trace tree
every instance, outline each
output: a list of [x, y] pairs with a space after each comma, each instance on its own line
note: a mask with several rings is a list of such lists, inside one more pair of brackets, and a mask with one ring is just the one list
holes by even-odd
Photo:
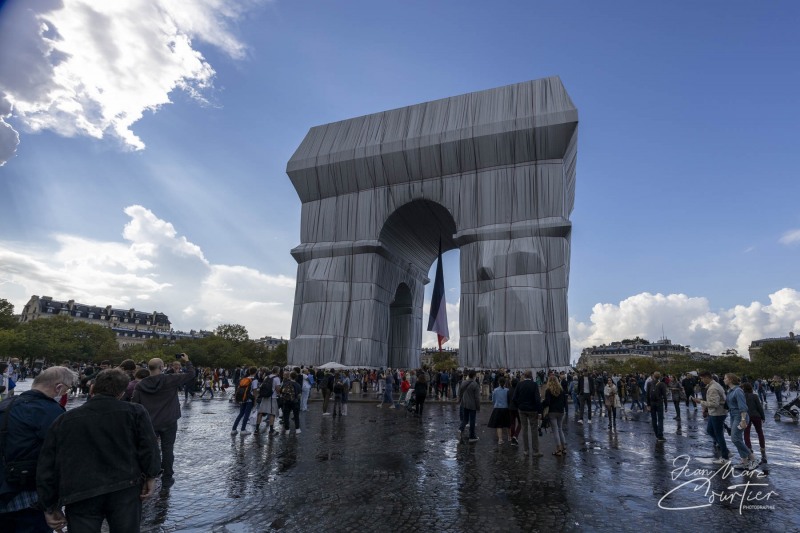
[[232, 341], [236, 343], [241, 343], [249, 340], [248, 331], [244, 326], [236, 324], [220, 324], [215, 330], [214, 334], [219, 337]]
[[443, 371], [452, 369], [458, 367], [458, 362], [453, 352], [447, 352], [441, 351], [439, 352], [435, 352], [432, 357], [432, 368], [436, 371]]
[[800, 348], [796, 343], [786, 340], [779, 340], [765, 343], [758, 352], [754, 362], [757, 370], [761, 375], [765, 376], [777, 373], [786, 373], [790, 368], [795, 366], [800, 360]]
[[14, 315], [14, 306], [9, 302], [6, 299], [0, 298], [0, 330], [8, 330], [15, 329], [20, 323]]

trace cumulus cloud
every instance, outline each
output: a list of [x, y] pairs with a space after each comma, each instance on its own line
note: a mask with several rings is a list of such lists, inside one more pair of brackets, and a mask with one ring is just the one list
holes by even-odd
[[795, 229], [785, 232], [784, 234], [779, 240], [780, 243], [788, 245], [800, 242], [800, 229]]
[[800, 327], [800, 292], [789, 287], [768, 295], [769, 303], [752, 302], [748, 305], [738, 305], [730, 309], [712, 310], [708, 299], [678, 294], [669, 295], [642, 293], [629, 297], [617, 304], [599, 303], [594, 306], [588, 323], [570, 318], [570, 332], [572, 344], [572, 361], [576, 360], [583, 348], [639, 336], [654, 340], [660, 337], [662, 330], [674, 342], [690, 346], [696, 350], [718, 355], [728, 348], [735, 347], [741, 355], [746, 356], [751, 341], [760, 338], [786, 336], [789, 331], [797, 331]]
[[0, 242], [0, 279], [4, 284], [4, 291], [24, 295], [16, 301], [9, 298], [18, 310], [22, 308], [31, 294], [48, 295], [60, 300], [72, 299], [85, 304], [132, 307], [145, 311], [161, 311], [169, 315], [174, 327], [181, 329], [214, 329], [220, 322], [243, 324], [252, 336], [286, 336], [290, 329], [295, 280], [287, 275], [267, 273], [243, 266], [214, 264], [205, 258], [200, 247], [178, 232], [172, 224], [158, 217], [145, 207], [135, 205], [124, 209], [130, 220], [122, 230], [122, 240], [118, 242], [101, 242], [73, 235], [53, 235], [54, 250], [30, 249], [19, 243]]
[[170, 102], [170, 94], [177, 88], [202, 101], [203, 90], [211, 86], [215, 70], [194, 46], [194, 41], [203, 41], [221, 50], [231, 58], [240, 59], [246, 55], [246, 48], [229, 27], [262, 0], [227, 2], [223, 0], [137, 0], [98, 2], [91, 0], [12, 0], [3, 5], [0, 20], [0, 166], [13, 155], [20, 138], [7, 119], [11, 116], [26, 131], [50, 130], [65, 136], [83, 135], [98, 138], [110, 135], [120, 139], [123, 145], [135, 150], [144, 149], [144, 143], [130, 128], [146, 113]]

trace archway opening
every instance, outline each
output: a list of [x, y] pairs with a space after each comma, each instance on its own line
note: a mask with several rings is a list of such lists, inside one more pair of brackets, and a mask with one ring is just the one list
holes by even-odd
[[408, 285], [401, 283], [397, 288], [394, 298], [389, 307], [389, 336], [388, 343], [389, 349], [387, 365], [393, 369], [403, 365], [403, 361], [407, 361], [406, 354], [414, 349], [412, 342], [413, 323], [414, 319], [413, 296]]
[[[391, 256], [394, 263], [401, 268], [396, 272], [394, 293], [387, 310], [387, 365], [393, 368], [413, 366], [418, 364], [428, 323], [427, 318], [437, 259], [441, 245], [442, 253], [458, 249], [454, 240], [456, 224], [450, 212], [440, 204], [426, 200], [416, 200], [400, 207], [387, 218], [379, 237], [382, 245]], [[458, 252], [449, 254], [445, 262], [446, 291], [460, 286], [458, 278]], [[459, 291], [451, 291], [448, 298], [451, 304], [459, 300]]]

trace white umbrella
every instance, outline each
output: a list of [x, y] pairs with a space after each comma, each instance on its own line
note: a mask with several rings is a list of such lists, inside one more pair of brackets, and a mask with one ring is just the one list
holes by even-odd
[[346, 366], [339, 363], [333, 362], [329, 362], [324, 364], [317, 367], [319, 369], [328, 370], [326, 369], [335, 370], [346, 369], [347, 367]]

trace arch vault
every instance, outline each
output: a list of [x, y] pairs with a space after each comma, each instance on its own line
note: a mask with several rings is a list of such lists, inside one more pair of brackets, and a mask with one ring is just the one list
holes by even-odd
[[287, 172], [302, 202], [301, 244], [291, 251], [299, 266], [288, 357], [291, 363], [315, 365], [331, 361], [357, 366], [419, 367], [424, 286], [441, 237], [443, 251], [460, 248], [461, 292], [459, 321], [461, 365], [472, 367], [538, 368], [568, 366], [570, 354], [567, 303], [571, 225], [569, 217], [574, 205], [578, 113], [559, 78], [553, 77], [444, 99], [315, 127], [311, 129], [287, 165]]

